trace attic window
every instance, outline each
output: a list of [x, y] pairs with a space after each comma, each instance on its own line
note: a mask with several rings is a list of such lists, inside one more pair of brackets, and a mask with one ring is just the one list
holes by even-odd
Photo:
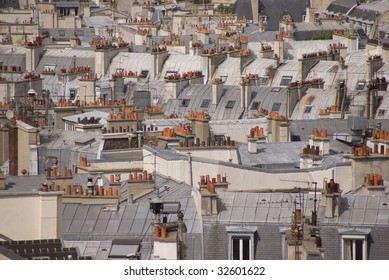
[[379, 109], [378, 114], [377, 112], [377, 116], [381, 117], [385, 115], [387, 111], [386, 109]]
[[253, 102], [251, 108], [251, 110], [258, 110], [261, 103], [262, 102]]
[[304, 111], [304, 113], [308, 114], [309, 112], [310, 114], [313, 106], [305, 106]]
[[359, 90], [364, 90], [366, 82], [367, 81], [358, 81], [358, 83], [356, 89]]
[[44, 68], [43, 72], [54, 72], [56, 68], [56, 65], [45, 65]]
[[84, 36], [84, 31], [79, 29], [77, 29], [76, 32], [77, 35], [80, 36]]
[[259, 83], [261, 85], [267, 85], [269, 78], [268, 76], [262, 76], [261, 78], [260, 76]]
[[281, 103], [276, 102], [274, 103], [273, 104], [271, 111], [273, 111], [278, 112], [281, 106]]
[[230, 109], [232, 109], [234, 107], [235, 103], [236, 102], [231, 100], [229, 101], [228, 101], [225, 107], [225, 108]]
[[76, 89], [71, 89], [69, 90], [70, 94], [70, 98], [69, 96], [70, 100], [74, 100], [76, 96]]
[[279, 87], [275, 87], [277, 88], [273, 88], [272, 87], [271, 92], [278, 92], [282, 89]]
[[190, 99], [183, 99], [181, 103], [182, 107], [188, 107], [189, 103], [190, 103]]
[[209, 99], [203, 99], [201, 103], [200, 108], [208, 108], [211, 100]]
[[58, 31], [59, 36], [63, 37], [64, 35], [65, 37], [65, 31], [61, 29], [59, 30]]
[[282, 76], [281, 83], [280, 81], [280, 86], [288, 86], [288, 85], [292, 80], [293, 77], [291, 76]]

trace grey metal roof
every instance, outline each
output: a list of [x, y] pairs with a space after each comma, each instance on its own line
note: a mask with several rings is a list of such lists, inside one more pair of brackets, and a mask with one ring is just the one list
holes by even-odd
[[[259, 2], [259, 13], [268, 17], [266, 28], [268, 30], [278, 30], [279, 25], [278, 25], [282, 15], [285, 13], [291, 14], [296, 22], [302, 22], [302, 17], [309, 2], [302, 1], [296, 0], [263, 0]], [[236, 14], [240, 17], [246, 17], [246, 19], [253, 20], [258, 23], [258, 19], [253, 19], [251, 0], [242, 0], [238, 1], [237, 0], [232, 12]]]
[[[156, 197], [156, 192], [153, 192], [131, 203], [121, 202], [117, 212], [108, 212], [104, 211], [104, 205], [85, 205], [69, 203], [64, 204], [62, 218], [63, 239], [68, 243], [79, 247], [81, 255], [87, 256], [95, 256], [95, 259], [106, 259], [108, 255], [104, 249], [110, 248], [112, 239], [130, 238], [142, 240], [142, 248], [141, 255], [142, 259], [148, 259], [152, 258], [151, 251], [152, 236], [154, 231], [151, 225], [152, 219], [155, 217], [149, 209], [149, 200]], [[191, 187], [187, 185], [162, 178], [157, 176], [157, 186], [168, 186], [168, 189], [163, 188], [160, 192], [160, 198], [164, 201], [179, 201], [184, 214], [184, 219], [188, 232], [188, 239], [189, 243], [188, 254], [187, 258], [200, 259], [203, 251], [197, 245], [201, 240], [201, 229], [193, 199], [191, 196]], [[175, 221], [176, 218], [173, 214], [168, 216], [168, 221]], [[123, 188], [126, 188], [126, 184], [122, 184]]]
[[237, 85], [240, 83], [241, 75], [240, 62], [240, 58], [228, 57], [227, 58], [227, 59], [222, 62], [217, 68], [214, 74], [213, 78], [218, 78], [221, 76], [226, 75], [227, 77], [225, 84], [226, 85]]
[[88, 49], [82, 49], [62, 48], [64, 49], [47, 50], [44, 54], [36, 69], [37, 72], [41, 73], [46, 65], [56, 65], [55, 72], [59, 73], [62, 68], [67, 69], [74, 66], [74, 65], [79, 66], [90, 66], [91, 70], [94, 70], [95, 58], [94, 50]]
[[50, 37], [51, 37], [56, 41], [68, 41], [76, 34], [80, 41], [90, 43], [95, 36], [95, 32], [94, 28], [76, 28], [78, 29], [70, 28], [42, 28], [42, 33], [48, 33]]
[[[252, 99], [249, 105], [246, 113], [244, 113], [244, 108], [241, 107], [241, 91], [240, 86], [224, 86], [224, 93], [217, 105], [212, 105], [211, 101], [207, 107], [201, 107], [203, 100], [207, 99], [212, 100], [212, 84], [200, 85], [190, 85], [185, 88], [178, 97], [178, 99], [171, 99], [167, 101], [165, 108], [165, 115], [175, 114], [182, 117], [186, 116], [189, 111], [207, 111], [212, 120], [221, 120], [245, 118], [253, 118], [259, 108], [252, 110], [254, 102], [260, 102], [259, 106], [271, 112], [274, 103], [280, 103], [280, 107], [278, 112], [282, 115], [286, 115], [287, 88], [252, 86], [250, 88]], [[182, 100], [188, 100], [188, 105], [183, 107]], [[230, 102], [232, 108], [226, 108], [228, 103]]]
[[11, 192], [13, 193], [31, 191], [37, 191], [46, 180], [46, 179], [45, 175], [29, 175], [27, 176], [7, 176], [5, 180], [5, 190], [1, 191], [2, 192]]
[[200, 56], [195, 56], [180, 54], [175, 54], [171, 53], [165, 62], [159, 78], [161, 80], [163, 80], [165, 76], [167, 71], [178, 71], [179, 74], [186, 72], [193, 71], [202, 71], [203, 67], [203, 58]]
[[380, 0], [382, 1], [372, 1], [368, 3], [363, 3], [357, 6], [349, 12], [348, 16], [351, 18], [366, 20], [372, 23], [374, 23], [377, 17], [389, 10], [389, 2], [385, 0]]
[[[322, 218], [320, 223], [329, 225], [334, 224], [349, 226], [389, 226], [389, 196], [385, 195], [381, 196], [369, 196], [359, 195], [352, 193], [349, 195], [343, 195], [341, 199], [341, 212], [339, 217], [329, 218]], [[321, 208], [319, 213], [325, 211]]]
[[26, 60], [25, 56], [26, 52], [25, 48], [21, 47], [13, 46], [0, 46], [0, 63], [1, 61], [3, 66], [7, 66], [9, 70], [12, 66], [20, 66], [22, 71], [25, 71], [26, 65]]
[[125, 71], [129, 71], [136, 72], [140, 74], [142, 70], [147, 70], [151, 71], [151, 63], [152, 55], [149, 53], [131, 53], [121, 52], [115, 56], [109, 66], [107, 72], [111, 74], [116, 73], [117, 68], [121, 68]]
[[109, 16], [94, 16], [90, 17], [85, 17], [83, 18], [85, 26], [90, 27], [94, 27], [97, 33], [100, 28], [105, 28], [105, 26], [109, 26], [110, 27], [114, 26], [114, 22], [113, 22], [111, 17]]
[[327, 132], [330, 138], [332, 136], [336, 133], [351, 133], [351, 131], [347, 125], [347, 120], [335, 119], [316, 119], [314, 120], [295, 120], [291, 121], [290, 126], [290, 131], [293, 139], [297, 141], [308, 141], [313, 129], [317, 128], [318, 129], [327, 129]]
[[[221, 212], [216, 216], [203, 216], [204, 223], [215, 222], [219, 222], [225, 224], [262, 223], [290, 224], [295, 207], [295, 201], [299, 204], [300, 198], [298, 193], [255, 193], [233, 192], [218, 193], [222, 203]], [[301, 193], [302, 208], [302, 214], [309, 216], [313, 209], [313, 203], [314, 193]], [[318, 201], [320, 201], [320, 195], [317, 193]]]
[[307, 142], [298, 141], [298, 142], [275, 143], [257, 144], [257, 153], [253, 154], [249, 153], [247, 148], [247, 144], [240, 145], [238, 149], [242, 164], [246, 166], [255, 166], [263, 168], [295, 168], [298, 164], [300, 160], [299, 154], [303, 151], [301, 150], [306, 146]]
[[353, 6], [357, 5], [358, 0], [338, 0], [334, 1], [328, 6], [326, 10], [329, 12], [345, 14], [347, 14]]
[[267, 120], [264, 118], [253, 118], [251, 119], [227, 120], [212, 120], [209, 122], [210, 128], [210, 132], [211, 136], [222, 135], [226, 136], [230, 136], [232, 140], [242, 143], [247, 143], [247, 136], [249, 133], [250, 129], [256, 126], [262, 127], [266, 132], [267, 126]]
[[[336, 89], [330, 90], [309, 88], [303, 98], [298, 103], [293, 111], [292, 116], [291, 114], [291, 119], [295, 120], [299, 120], [303, 119], [307, 120], [309, 119], [313, 120], [321, 118], [319, 116], [320, 110], [330, 107], [335, 104]], [[305, 109], [307, 106], [311, 106], [310, 112], [306, 113]]]
[[[41, 144], [38, 149], [41, 160], [40, 168], [44, 166], [43, 162], [46, 157], [57, 157], [58, 161], [58, 167], [62, 169], [63, 167], [72, 168], [73, 164], [79, 165], [78, 164], [80, 156], [87, 157], [89, 160], [96, 159], [100, 144], [100, 139], [95, 133], [85, 132], [44, 129], [40, 131], [40, 138]], [[43, 174], [43, 169], [39, 171]], [[79, 144], [81, 143], [87, 143], [85, 144]]]

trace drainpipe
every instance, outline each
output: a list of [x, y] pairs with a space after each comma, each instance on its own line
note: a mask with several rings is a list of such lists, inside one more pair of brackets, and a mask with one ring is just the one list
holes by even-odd
[[190, 180], [190, 184], [193, 188], [193, 176], [192, 165], [192, 161], [191, 152], [188, 152], [187, 155], [188, 155], [189, 171]]

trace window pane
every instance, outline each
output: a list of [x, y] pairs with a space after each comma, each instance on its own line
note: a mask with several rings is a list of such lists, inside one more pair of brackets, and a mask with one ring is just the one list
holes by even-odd
[[352, 244], [351, 240], [346, 240], [345, 238], [344, 243], [344, 259], [347, 260], [351, 260], [352, 258]]
[[237, 260], [241, 259], [239, 257], [240, 253], [239, 246], [240, 239], [235, 239], [234, 237], [232, 244], [233, 260]]
[[244, 239], [242, 240], [243, 242], [243, 260], [249, 260], [250, 258], [249, 250], [249, 246], [250, 240], [248, 239]]
[[363, 240], [357, 240], [353, 241], [355, 242], [355, 259], [358, 260], [363, 260], [363, 242], [364, 244]]
[[280, 86], [286, 86], [291, 82], [293, 77], [291, 76], [282, 76], [281, 83], [280, 81]]

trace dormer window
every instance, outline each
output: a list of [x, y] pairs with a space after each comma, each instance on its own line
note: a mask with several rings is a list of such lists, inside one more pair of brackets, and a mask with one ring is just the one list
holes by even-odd
[[228, 259], [233, 260], [254, 260], [254, 235], [257, 230], [257, 227], [226, 226], [226, 231], [227, 229], [229, 243], [228, 248]]
[[55, 72], [56, 66], [57, 65], [50, 64], [46, 64], [44, 67], [43, 72], [50, 73], [51, 73]]
[[368, 244], [367, 238], [370, 233], [370, 229], [359, 229], [354, 228], [350, 229], [339, 229], [339, 232], [341, 235], [342, 260], [368, 260], [367, 252]]

